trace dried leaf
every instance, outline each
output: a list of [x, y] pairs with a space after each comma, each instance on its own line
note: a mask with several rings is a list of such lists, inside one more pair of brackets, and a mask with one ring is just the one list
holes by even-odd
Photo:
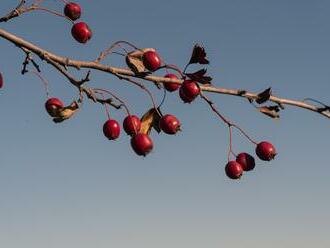
[[189, 64], [197, 64], [195, 63], [204, 64], [209, 64], [209, 62], [206, 57], [207, 56], [205, 51], [204, 47], [203, 47], [198, 44], [196, 44], [193, 49], [193, 50]]
[[150, 133], [152, 128], [154, 128], [158, 133], [161, 131], [159, 127], [159, 122], [161, 117], [159, 113], [161, 113], [160, 112], [159, 108], [158, 111], [154, 108], [152, 108], [149, 110], [142, 116], [141, 121], [141, 128], [140, 132], [145, 134], [149, 134]]
[[271, 87], [267, 89], [257, 95], [256, 103], [257, 102], [259, 104], [260, 104], [264, 103], [268, 101], [272, 93]]
[[77, 102], [75, 101], [68, 106], [62, 108], [57, 114], [57, 116], [52, 120], [56, 123], [59, 123], [70, 118], [79, 110], [79, 106]]
[[125, 60], [128, 67], [136, 74], [140, 74], [147, 73], [148, 71], [145, 67], [142, 60], [142, 55], [143, 57], [144, 52], [151, 51], [155, 51], [155, 49], [151, 48], [146, 48], [142, 49], [136, 50], [127, 54]]
[[185, 75], [191, 79], [191, 80], [196, 81], [202, 84], [211, 84], [212, 78], [213, 77], [206, 76], [204, 75], [208, 72], [207, 71], [206, 69], [202, 69], [193, 73], [186, 73]]
[[276, 119], [280, 118], [279, 111], [280, 113], [280, 109], [278, 105], [273, 105], [275, 106], [268, 106], [258, 107], [258, 110], [262, 113], [272, 118]]

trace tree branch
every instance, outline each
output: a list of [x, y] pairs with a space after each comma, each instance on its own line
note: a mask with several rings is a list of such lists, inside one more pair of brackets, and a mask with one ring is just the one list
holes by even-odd
[[[119, 75], [140, 78], [147, 81], [161, 83], [173, 83], [182, 84], [183, 80], [180, 80], [149, 75], [145, 76], [137, 75], [129, 69], [109, 66], [100, 63], [96, 61], [86, 61], [76, 60], [60, 56], [43, 49], [17, 36], [2, 29], [0, 29], [0, 36], [19, 47], [27, 49], [33, 53], [39, 56], [42, 60], [46, 60], [49, 64], [56, 63], [65, 67], [72, 67], [78, 69], [83, 68], [87, 68], [101, 71], [109, 73], [117, 76]], [[328, 109], [320, 108], [312, 104], [301, 101], [289, 99], [282, 98], [274, 96], [270, 96], [269, 101], [273, 102], [281, 106], [285, 105], [289, 105], [305, 109], [321, 114], [321, 115], [330, 119], [330, 112]], [[250, 92], [243, 90], [229, 89], [217, 87], [201, 85], [200, 87], [202, 91], [242, 97], [247, 99], [252, 100], [258, 99], [258, 94]]]

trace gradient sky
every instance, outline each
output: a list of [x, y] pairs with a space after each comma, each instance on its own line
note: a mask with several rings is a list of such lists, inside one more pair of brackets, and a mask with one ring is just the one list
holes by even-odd
[[[183, 124], [183, 132], [174, 137], [153, 134], [155, 149], [147, 158], [139, 158], [131, 150], [128, 137], [124, 135], [116, 142], [107, 141], [102, 134], [102, 124], [107, 119], [102, 106], [85, 102], [82, 110], [73, 119], [62, 124], [54, 124], [44, 110], [45, 95], [41, 81], [33, 75], [20, 75], [24, 54], [8, 42], [0, 39], [0, 68], [6, 83], [0, 94], [1, 129], [0, 134], [0, 247], [11, 248], [215, 248], [223, 247], [230, 248], [329, 248], [330, 214], [329, 120], [314, 113], [288, 106], [277, 122], [258, 113], [245, 100], [216, 94], [211, 96], [224, 114], [244, 128], [257, 140], [270, 140], [278, 148], [279, 156], [271, 163], [258, 162], [256, 169], [246, 175], [239, 181], [230, 181], [224, 174], [228, 142], [227, 130], [202, 101], [197, 99], [192, 105], [182, 104], [177, 94], [170, 94], [162, 112], [176, 114]], [[93, 60], [101, 50], [117, 40], [128, 40], [140, 47], [156, 47], [166, 62], [183, 66], [189, 58], [192, 47], [197, 41], [205, 46], [211, 63], [209, 72], [217, 86], [259, 91], [271, 86], [275, 95], [300, 99], [311, 97], [329, 103], [330, 81], [329, 63], [330, 59], [330, 2], [326, 0], [249, 0], [159, 1], [144, 0], [134, 1], [78, 0], [84, 10], [82, 19], [89, 23], [94, 33], [93, 39], [86, 45], [77, 44], [70, 35], [71, 24], [60, 18], [40, 12], [30, 13], [7, 23], [1, 23], [1, 27], [56, 53], [73, 58]], [[127, 99], [134, 113], [141, 115], [150, 107], [150, 102], [142, 91], [111, 76], [95, 72], [89, 84], [110, 89]], [[50, 93], [68, 103], [77, 96], [77, 92], [56, 72], [46, 64], [42, 64], [43, 74], [50, 83]], [[254, 147], [235, 132], [234, 145], [236, 151], [254, 152]], [[0, 10], [1, 16], [17, 3], [12, 0], [1, 0]], [[50, 8], [62, 11], [62, 1], [45, 1]], [[114, 65], [123, 65], [117, 56], [104, 62]], [[112, 111], [111, 115], [121, 121], [124, 116], [121, 111]], [[157, 100], [161, 99], [161, 93], [155, 92]]]

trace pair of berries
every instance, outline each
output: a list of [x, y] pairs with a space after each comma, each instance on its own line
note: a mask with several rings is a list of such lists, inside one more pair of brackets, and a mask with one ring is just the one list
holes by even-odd
[[[234, 179], [239, 179], [242, 175], [244, 171], [250, 171], [254, 169], [255, 165], [255, 161], [254, 157], [246, 153], [241, 153], [236, 156], [236, 161], [229, 161], [226, 166], [225, 169], [226, 174], [229, 178]], [[275, 158], [276, 154], [276, 150], [274, 146], [270, 143], [266, 141], [264, 141], [259, 143], [256, 147], [256, 153], [259, 158], [264, 161], [269, 161]]]
[[[124, 130], [128, 135], [132, 136], [131, 141], [131, 145], [136, 154], [142, 156], [146, 156], [153, 148], [153, 143], [151, 139], [147, 134], [139, 133], [141, 126], [141, 121], [137, 116], [133, 115], [128, 115], [123, 122], [123, 126]], [[103, 132], [106, 137], [110, 140], [114, 140], [118, 138], [120, 134], [120, 126], [117, 121], [113, 119], [109, 119], [104, 123], [103, 128]]]
[[[80, 23], [76, 23], [72, 26], [71, 33], [75, 40], [79, 42], [80, 43], [85, 43], [90, 39], [92, 38], [92, 32], [89, 26], [84, 22], [78, 22]], [[71, 2], [70, 2], [66, 4], [64, 8], [64, 12], [65, 16], [66, 16], [73, 21], [74, 21], [80, 18], [81, 14], [81, 8], [79, 4]]]
[[[129, 115], [124, 119], [123, 124], [123, 126], [124, 130], [127, 134], [132, 136], [140, 132], [141, 126], [141, 122], [139, 118], [137, 116], [133, 115]], [[106, 137], [110, 140], [114, 140], [118, 138], [120, 135], [120, 127], [119, 123], [115, 120], [113, 119], [109, 119], [104, 123], [103, 128], [103, 132]]]
[[[183, 85], [172, 83], [164, 83], [164, 87], [167, 91], [171, 92], [175, 91], [179, 88], [180, 88], [179, 93], [181, 99], [186, 103], [191, 103], [200, 93], [200, 89], [197, 83], [197, 82], [190, 80], [186, 80], [181, 84]], [[144, 66], [150, 71], [154, 71], [160, 68], [161, 66], [161, 59], [157, 52], [155, 51], [148, 51], [143, 54], [142, 59]], [[174, 74], [168, 74], [164, 76], [167, 78], [174, 79], [178, 79], [178, 77]]]
[[[191, 103], [200, 93], [200, 89], [197, 82], [190, 80], [184, 80], [184, 81], [180, 87], [180, 84], [172, 83], [164, 83], [164, 87], [167, 91], [172, 92], [177, 90], [178, 88], [179, 90], [179, 95], [183, 102], [187, 103]], [[166, 77], [164, 78], [177, 79], [179, 78], [174, 74], [168, 74], [164, 76]]]

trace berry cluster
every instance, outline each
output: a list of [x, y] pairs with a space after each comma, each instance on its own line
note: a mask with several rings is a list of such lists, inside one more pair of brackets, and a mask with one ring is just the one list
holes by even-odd
[[[80, 43], [85, 43], [92, 38], [92, 32], [89, 26], [84, 22], [80, 22], [76, 23], [72, 26], [71, 33], [75, 40], [79, 42]], [[74, 21], [78, 20], [81, 16], [81, 12], [82, 12], [80, 5], [76, 3], [70, 2], [65, 5], [64, 10], [64, 15], [74, 22]]]
[[[243, 152], [244, 153], [240, 153], [236, 156], [236, 160], [230, 161], [226, 164], [225, 169], [226, 174], [229, 178], [234, 179], [238, 179], [242, 176], [244, 171], [250, 171], [254, 169], [255, 167], [255, 161], [254, 157], [247, 153]], [[255, 149], [257, 157], [260, 159], [264, 161], [269, 161], [275, 158], [276, 154], [276, 150], [274, 146], [270, 143], [266, 141], [263, 141], [256, 145], [256, 149]]]
[[[203, 68], [194, 72], [187, 72], [190, 65], [194, 64], [205, 65], [209, 64], [205, 49], [197, 43], [194, 47], [189, 61], [186, 65], [183, 70], [174, 65], [166, 64], [156, 50], [152, 48], [145, 48], [141, 49], [126, 41], [118, 41], [113, 44], [101, 54], [94, 62], [98, 63], [108, 55], [115, 53], [125, 57], [125, 62], [134, 75], [128, 76], [121, 75], [114, 73], [118, 78], [126, 81], [138, 86], [148, 94], [152, 103], [152, 108], [145, 113], [141, 118], [134, 114], [132, 115], [124, 101], [109, 90], [85, 87], [84, 83], [89, 81], [89, 72], [84, 80], [80, 81], [75, 80], [65, 69], [59, 69], [65, 76], [79, 88], [79, 100], [73, 102], [67, 106], [59, 99], [54, 97], [50, 99], [48, 96], [47, 81], [41, 77], [39, 68], [35, 61], [28, 55], [25, 61], [22, 73], [29, 72], [26, 68], [30, 61], [37, 70], [36, 75], [44, 82], [48, 99], [45, 104], [46, 110], [56, 124], [72, 117], [79, 108], [83, 100], [84, 93], [91, 99], [104, 105], [108, 117], [103, 126], [102, 130], [105, 137], [110, 140], [117, 140], [121, 134], [121, 127], [120, 122], [110, 117], [109, 107], [114, 99], [121, 104], [112, 106], [118, 109], [124, 107], [126, 111], [126, 116], [122, 122], [122, 126], [125, 132], [130, 138], [130, 143], [133, 150], [138, 156], [145, 156], [151, 152], [154, 147], [150, 134], [151, 130], [155, 129], [158, 133], [162, 132], [169, 135], [176, 135], [181, 129], [181, 122], [175, 115], [169, 114], [162, 115], [161, 108], [165, 101], [166, 93], [178, 91], [178, 95], [183, 103], [191, 103], [199, 97], [207, 103], [211, 109], [228, 128], [230, 136], [229, 143], [228, 162], [225, 167], [225, 173], [231, 179], [240, 179], [244, 171], [252, 171], [255, 167], [255, 160], [253, 156], [247, 153], [243, 152], [237, 155], [233, 152], [232, 145], [232, 129], [236, 129], [251, 142], [256, 146], [255, 152], [258, 158], [265, 161], [269, 161], [275, 158], [276, 154], [276, 150], [272, 144], [266, 141], [257, 143], [241, 128], [224, 117], [217, 109], [214, 104], [204, 93], [204, 85], [211, 85], [212, 78], [207, 75], [207, 69]], [[64, 17], [70, 20], [73, 24], [71, 32], [74, 39], [80, 43], [85, 43], [92, 38], [92, 32], [88, 25], [84, 22], [75, 23], [81, 16], [82, 10], [79, 4], [65, 1], [64, 13]], [[162, 102], [157, 106], [151, 92], [141, 83], [135, 79], [146, 79], [146, 77], [163, 69], [166, 71], [165, 75], [162, 79], [163, 87], [155, 81], [157, 87], [164, 90], [164, 94]], [[257, 101], [258, 104], [268, 101], [271, 94], [269, 89], [259, 94]], [[113, 50], [119, 47], [125, 53], [121, 53]], [[3, 79], [0, 73], [0, 89], [3, 85]], [[109, 102], [104, 98], [105, 94], [110, 95]], [[235, 156], [235, 160], [230, 160], [231, 155]], [[127, 50], [125, 46], [130, 46]]]

